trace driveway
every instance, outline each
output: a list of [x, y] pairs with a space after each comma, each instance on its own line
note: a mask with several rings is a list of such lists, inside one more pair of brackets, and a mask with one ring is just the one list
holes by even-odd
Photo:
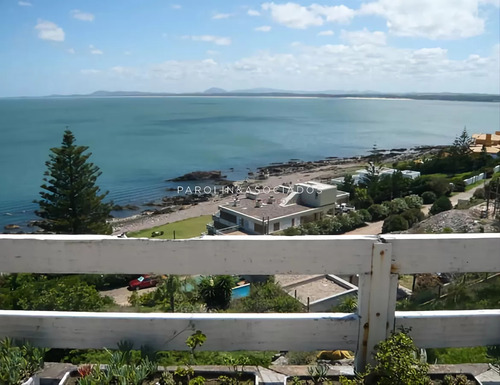
[[[131, 296], [132, 292], [127, 289], [127, 287], [113, 289], [112, 290], [100, 291], [101, 296], [108, 296], [112, 298], [117, 305], [124, 306], [131, 306], [129, 302], [128, 303], [128, 298]], [[139, 290], [138, 293], [140, 295], [156, 290], [154, 286], [153, 288], [148, 288]]]

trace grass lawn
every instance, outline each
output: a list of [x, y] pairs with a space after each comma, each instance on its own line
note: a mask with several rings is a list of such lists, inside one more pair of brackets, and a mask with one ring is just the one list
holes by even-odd
[[200, 236], [204, 232], [206, 231], [206, 224], [212, 221], [212, 215], [204, 215], [206, 216], [201, 216], [167, 224], [136, 232], [127, 233], [127, 237], [148, 238], [154, 238], [150, 235], [155, 231], [163, 231], [165, 235], [154, 237], [156, 239], [173, 239], [174, 237], [173, 233], [175, 232], [175, 239], [186, 239]]
[[413, 275], [401, 275], [399, 278], [399, 284], [411, 290], [413, 285]]

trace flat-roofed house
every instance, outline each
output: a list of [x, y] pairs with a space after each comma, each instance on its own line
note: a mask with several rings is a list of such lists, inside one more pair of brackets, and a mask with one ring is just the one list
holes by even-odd
[[337, 190], [336, 186], [311, 181], [297, 184], [292, 187], [288, 186], [279, 186], [275, 188], [247, 190], [242, 197], [236, 195], [232, 202], [219, 206], [219, 212], [213, 216], [213, 225], [207, 226], [210, 234], [226, 228], [236, 228], [249, 234], [268, 234], [313, 221], [322, 219], [330, 211], [335, 211], [336, 204], [348, 202], [349, 193]]
[[500, 131], [497, 131], [493, 134], [482, 134], [484, 133], [476, 134], [472, 134], [473, 143], [469, 148], [475, 153], [479, 153], [485, 150], [488, 154], [496, 157], [500, 151]]

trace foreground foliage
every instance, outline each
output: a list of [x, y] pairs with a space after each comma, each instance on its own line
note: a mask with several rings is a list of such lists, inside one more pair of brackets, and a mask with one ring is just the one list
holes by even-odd
[[0, 342], [0, 385], [20, 385], [36, 372], [43, 367], [44, 361], [43, 359], [45, 351], [44, 349], [38, 349], [33, 347], [27, 343], [20, 346], [21, 347], [14, 346], [13, 341], [10, 339], [6, 338]]
[[287, 312], [291, 313], [304, 311], [304, 305], [294, 298], [286, 293], [280, 286], [271, 279], [264, 283], [253, 285], [249, 296], [235, 301], [230, 310], [237, 312], [263, 313], [272, 312], [283, 313]]
[[430, 379], [427, 375], [428, 369], [428, 365], [420, 361], [417, 357], [417, 349], [414, 344], [412, 339], [408, 336], [408, 330], [403, 330], [392, 333], [391, 337], [377, 345], [375, 357], [376, 365], [373, 367], [368, 367], [367, 371], [363, 373], [358, 373], [355, 379], [347, 379], [345, 376], [340, 379], [342, 385], [358, 385], [369, 384], [392, 385], [399, 384], [426, 385], [431, 383]]
[[[118, 351], [112, 351], [106, 350], [106, 360], [98, 363], [81, 365], [78, 370], [79, 376], [78, 385], [146, 385], [150, 384], [163, 385], [201, 385], [207, 383], [207, 379], [201, 376], [196, 376], [192, 365], [199, 365], [196, 349], [204, 344], [207, 338], [199, 329], [186, 338], [186, 344], [190, 351], [186, 360], [177, 361], [176, 364], [181, 365], [173, 372], [158, 370], [159, 361], [157, 360], [159, 352], [155, 352], [143, 346], [138, 357], [132, 349], [132, 343], [125, 341], [120, 342]], [[244, 366], [249, 364], [250, 360], [243, 356], [237, 357], [223, 356], [224, 365], [233, 370], [229, 375], [219, 375], [215, 380], [211, 378], [211, 383], [230, 385], [235, 385], [247, 383], [243, 377]], [[101, 365], [105, 362], [106, 366]]]
[[39, 310], [62, 311], [100, 311], [114, 302], [108, 297], [101, 297], [99, 293], [94, 286], [88, 284], [78, 276], [58, 276], [54, 277], [38, 274], [13, 274], [0, 277], [0, 308], [8, 310]]

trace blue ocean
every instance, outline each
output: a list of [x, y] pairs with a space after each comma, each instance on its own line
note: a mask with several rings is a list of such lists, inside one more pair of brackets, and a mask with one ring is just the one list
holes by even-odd
[[118, 204], [142, 204], [166, 195], [166, 188], [175, 186], [166, 180], [194, 170], [220, 170], [231, 179], [244, 179], [249, 169], [291, 159], [316, 160], [334, 156], [339, 157], [363, 155], [375, 144], [380, 148], [387, 149], [425, 145], [450, 144], [466, 125], [469, 133], [500, 131], [500, 104], [491, 103], [403, 100], [315, 98], [201, 97], [124, 97], [120, 98], [76, 98], [0, 99], [0, 229], [11, 223], [22, 225], [35, 218], [33, 212], [38, 206], [32, 202], [38, 197], [50, 148], [59, 146], [66, 126], [73, 130], [78, 144], [89, 146], [92, 153], [90, 160], [100, 167], [102, 174], [98, 181], [101, 190], [109, 190], [109, 198]]

